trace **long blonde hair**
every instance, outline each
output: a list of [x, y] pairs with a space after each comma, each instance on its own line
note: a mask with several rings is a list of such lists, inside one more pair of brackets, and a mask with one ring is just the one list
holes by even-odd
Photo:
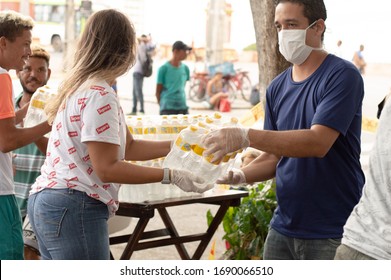
[[57, 96], [48, 103], [45, 108], [49, 123], [51, 125], [62, 103], [89, 79], [98, 78], [109, 82], [126, 73], [135, 64], [135, 53], [136, 47], [134, 27], [127, 17], [122, 13], [112, 9], [108, 9], [94, 13], [87, 21], [85, 28], [78, 42], [72, 65], [59, 87]]

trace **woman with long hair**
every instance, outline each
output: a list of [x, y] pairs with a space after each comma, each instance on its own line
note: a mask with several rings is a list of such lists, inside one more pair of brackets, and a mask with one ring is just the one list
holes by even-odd
[[158, 182], [174, 184], [186, 191], [202, 192], [212, 187], [211, 184], [204, 188], [196, 187], [197, 183], [204, 183], [189, 172], [141, 166], [130, 163], [129, 160], [146, 160], [166, 156], [170, 149], [170, 141], [157, 141], [135, 140], [127, 128], [123, 112], [117, 95], [111, 86], [119, 76], [123, 75], [133, 66], [135, 59], [135, 32], [132, 24], [125, 15], [115, 10], [110, 9], [100, 11], [92, 15], [87, 22], [78, 44], [72, 65], [59, 89], [58, 95], [45, 108], [52, 129], [47, 150], [47, 156], [41, 172], [32, 188], [28, 206], [28, 214], [38, 241], [40, 253], [43, 259], [109, 259], [110, 253], [107, 219], [115, 214], [119, 204], [118, 195], [120, 184], [134, 184]]

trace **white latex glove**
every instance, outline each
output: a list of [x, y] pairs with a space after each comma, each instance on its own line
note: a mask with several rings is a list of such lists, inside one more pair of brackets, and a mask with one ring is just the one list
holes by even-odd
[[184, 170], [179, 170], [173, 169], [170, 174], [171, 182], [177, 186], [184, 191], [189, 192], [193, 192], [202, 193], [214, 187], [214, 184], [210, 184], [204, 185], [205, 181], [201, 178], [196, 176], [192, 173], [188, 171]]
[[234, 168], [231, 170], [222, 177], [221, 177], [215, 182], [218, 184], [223, 184], [236, 185], [246, 183], [246, 178], [244, 172], [240, 169]]
[[243, 148], [247, 148], [250, 144], [248, 136], [249, 128], [226, 127], [228, 128], [224, 128], [212, 131], [204, 136], [201, 140], [201, 144], [205, 149], [203, 155], [206, 157], [213, 154], [212, 162], [219, 162], [226, 154], [234, 152], [239, 150]]

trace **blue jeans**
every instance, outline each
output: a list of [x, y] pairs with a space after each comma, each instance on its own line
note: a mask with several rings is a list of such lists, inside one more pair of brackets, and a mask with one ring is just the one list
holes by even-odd
[[337, 249], [336, 254], [334, 260], [373, 260], [375, 259], [355, 249], [343, 244], [341, 244]]
[[28, 201], [28, 215], [33, 229], [36, 235], [42, 259], [71, 260], [97, 260], [101, 259], [106, 260], [110, 259], [109, 238], [107, 221], [109, 216], [107, 206], [103, 203], [90, 197], [86, 193], [70, 189], [46, 189], [35, 194], [31, 195]]
[[143, 83], [144, 77], [141, 73], [135, 72], [133, 74], [133, 107], [132, 112], [135, 113], [137, 112], [137, 102], [140, 101], [140, 112], [143, 112], [144, 114], [144, 108], [143, 89]]
[[274, 229], [270, 229], [265, 244], [263, 258], [265, 260], [333, 260], [337, 249], [341, 242], [341, 239], [301, 239], [289, 237], [281, 234]]

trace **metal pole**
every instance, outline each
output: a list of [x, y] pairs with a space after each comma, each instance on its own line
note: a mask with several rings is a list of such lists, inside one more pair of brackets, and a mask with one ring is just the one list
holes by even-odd
[[224, 37], [226, 30], [225, 0], [211, 0], [210, 3], [208, 13], [208, 21], [206, 43], [206, 63], [211, 65], [223, 63], [224, 59], [223, 55], [224, 43]]
[[20, 3], [20, 7], [19, 9], [21, 14], [25, 15], [29, 15], [30, 17], [30, 6], [29, 8], [30, 1], [28, 0], [21, 0]]

